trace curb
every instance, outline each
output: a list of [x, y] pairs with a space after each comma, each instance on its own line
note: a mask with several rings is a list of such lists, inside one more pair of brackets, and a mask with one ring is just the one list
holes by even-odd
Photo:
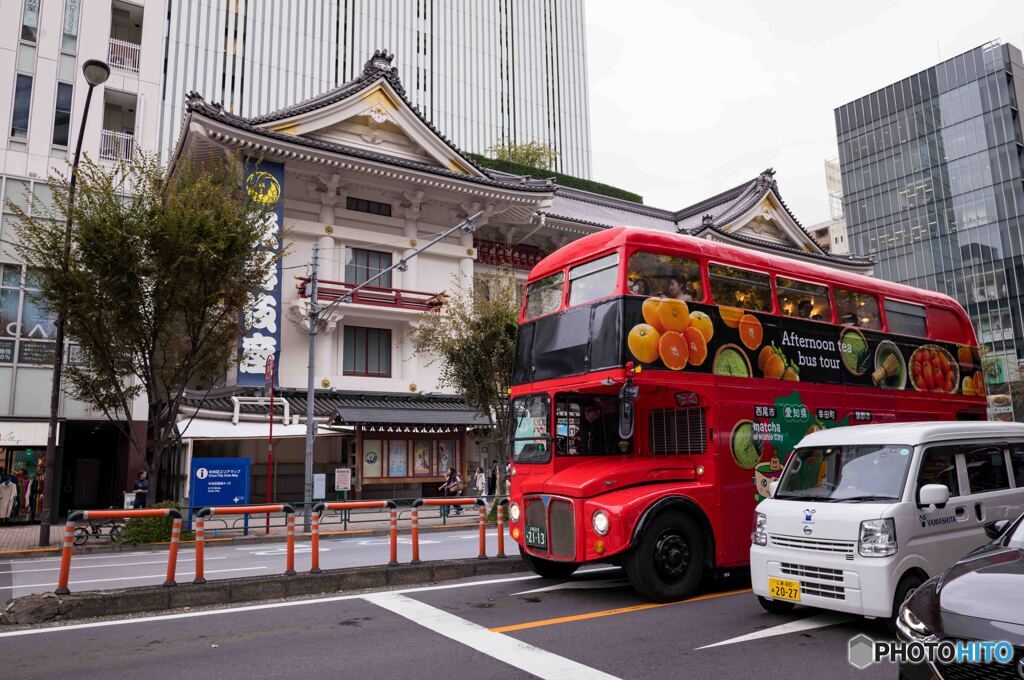
[[0, 616], [0, 626], [26, 625], [106, 616], [161, 612], [178, 608], [230, 604], [399, 586], [417, 585], [464, 578], [529, 571], [530, 567], [524, 560], [509, 558], [442, 560], [414, 565], [359, 567], [324, 571], [318, 574], [305, 572], [291, 576], [273, 575], [211, 581], [199, 586], [184, 582], [174, 587], [151, 586], [105, 591], [88, 591], [61, 596], [50, 593], [25, 596], [10, 600]]
[[[170, 542], [131, 545], [120, 545], [109, 543], [93, 546], [87, 545], [74, 548], [73, 555], [81, 555], [101, 553], [111, 553], [162, 552]], [[247, 544], [282, 543], [287, 541], [287, 534], [212, 537], [212, 532], [208, 528], [206, 541], [208, 545], [226, 543], [243, 543]], [[0, 559], [28, 559], [60, 555], [61, 551], [59, 547], [4, 551], [0, 551]], [[340, 531], [320, 531], [321, 541], [333, 538], [342, 538], [350, 536], [389, 536], [389, 527], [369, 529], [352, 529]], [[462, 524], [430, 525], [419, 524], [419, 534], [474, 529], [480, 525], [476, 522]], [[309, 540], [312, 534], [296, 531], [296, 541]], [[181, 546], [194, 545], [195, 540], [181, 540]], [[408, 534], [408, 527], [399, 529], [399, 535]], [[488, 522], [487, 528], [495, 527], [496, 523]]]

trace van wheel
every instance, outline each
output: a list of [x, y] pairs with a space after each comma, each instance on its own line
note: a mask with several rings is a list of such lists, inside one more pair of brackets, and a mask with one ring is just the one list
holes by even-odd
[[757, 596], [758, 604], [767, 612], [773, 614], [789, 614], [794, 610], [795, 604], [791, 602], [772, 600], [761, 596]]
[[624, 567], [632, 587], [645, 598], [657, 602], [679, 600], [689, 595], [697, 588], [705, 571], [706, 557], [705, 539], [695, 520], [681, 512], [664, 512], [656, 517], [645, 530], [638, 543], [628, 554], [624, 562]]
[[891, 636], [897, 636], [897, 628], [896, 624], [899, 614], [899, 610], [904, 601], [924, 582], [917, 574], [906, 574], [900, 581], [895, 592], [893, 605], [891, 615], [886, 621], [886, 627]]
[[566, 562], [558, 562], [535, 557], [521, 552], [522, 557], [530, 566], [533, 571], [540, 576], [546, 578], [565, 578], [573, 574], [580, 566], [578, 563]]

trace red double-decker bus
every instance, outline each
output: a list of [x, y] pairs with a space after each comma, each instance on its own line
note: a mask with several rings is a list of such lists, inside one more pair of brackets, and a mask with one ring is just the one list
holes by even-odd
[[947, 296], [770, 254], [675, 234], [622, 227], [581, 238], [539, 262], [528, 277], [519, 327], [512, 390], [510, 534], [537, 573], [549, 576], [568, 575], [584, 562], [607, 561], [623, 565], [635, 590], [653, 600], [670, 600], [690, 594], [706, 573], [748, 564], [752, 513], [798, 441], [809, 431], [872, 422], [985, 418], [985, 389], [975, 335], [964, 309]]

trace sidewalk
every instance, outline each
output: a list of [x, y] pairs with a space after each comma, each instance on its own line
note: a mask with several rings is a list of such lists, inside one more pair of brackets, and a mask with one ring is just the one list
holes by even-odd
[[[210, 518], [205, 521], [207, 541], [275, 542], [285, 540], [288, 532], [284, 513], [271, 513], [269, 534], [266, 530], [266, 514], [249, 516], [249, 533], [245, 536], [243, 516], [227, 516]], [[0, 556], [10, 556], [55, 553], [63, 546], [64, 523], [51, 525], [51, 540], [49, 548], [39, 548], [39, 524], [0, 527]], [[387, 511], [351, 511], [347, 527], [341, 522], [338, 513], [326, 512], [320, 523], [320, 534], [324, 537], [343, 535], [375, 533], [387, 533], [389, 529], [389, 515]], [[108, 541], [105, 528], [102, 538], [90, 537], [85, 546], [75, 548], [75, 553], [107, 552], [140, 550], [149, 550], [153, 544], [119, 546]], [[478, 526], [478, 510], [470, 505], [460, 517], [452, 510], [446, 526], [461, 529]], [[436, 530], [445, 528], [437, 507], [420, 509], [419, 523], [421, 530]], [[400, 510], [398, 527], [399, 533], [407, 533], [410, 528], [410, 509], [404, 506]], [[297, 515], [295, 519], [297, 536], [309, 536], [303, 533], [303, 516]]]

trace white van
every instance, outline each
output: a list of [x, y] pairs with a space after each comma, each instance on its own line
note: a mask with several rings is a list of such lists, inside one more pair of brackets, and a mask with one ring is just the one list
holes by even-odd
[[750, 559], [752, 589], [766, 611], [786, 612], [796, 604], [889, 619], [908, 594], [922, 582], [990, 540], [997, 521], [1013, 519], [1024, 510], [1024, 424], [985, 422], [927, 422], [843, 427], [815, 432], [805, 437], [789, 457], [771, 496], [756, 507]]

